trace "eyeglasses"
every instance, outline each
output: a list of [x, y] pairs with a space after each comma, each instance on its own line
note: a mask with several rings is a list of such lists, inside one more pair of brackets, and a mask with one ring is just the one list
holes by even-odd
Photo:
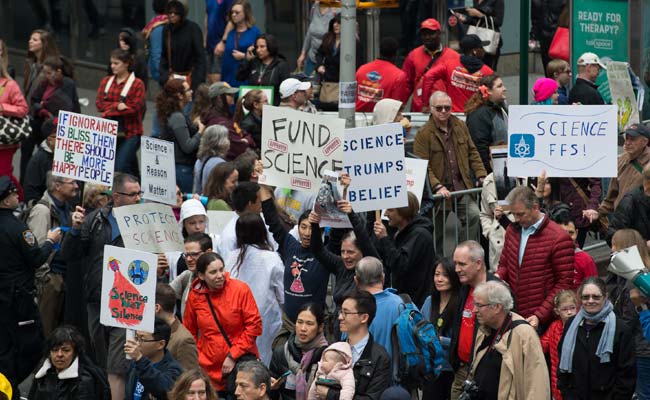
[[492, 305], [491, 303], [482, 304], [480, 303], [474, 302], [473, 304], [475, 308], [481, 309], [481, 308]]
[[604, 296], [603, 295], [593, 294], [592, 295], [588, 294], [581, 295], [581, 297], [582, 301], [586, 301], [590, 299], [592, 299], [596, 301], [600, 301]]
[[434, 109], [438, 112], [442, 112], [443, 110], [447, 112], [450, 112], [452, 107], [450, 106], [446, 106], [446, 105], [444, 106], [434, 106]]
[[128, 193], [120, 192], [114, 192], [120, 195], [126, 196], [127, 197], [131, 197], [142, 196], [144, 192], [143, 191], [139, 191], [139, 192]]
[[187, 252], [183, 253], [186, 258], [196, 258], [203, 254], [203, 252]]
[[136, 342], [141, 343], [156, 342], [160, 340], [154, 339], [147, 339], [144, 337], [140, 335], [136, 335], [134, 338]]
[[366, 314], [363, 312], [349, 312], [342, 310], [340, 310], [338, 314], [340, 315], [338, 316], [343, 316], [344, 320], [348, 315], [355, 315]]

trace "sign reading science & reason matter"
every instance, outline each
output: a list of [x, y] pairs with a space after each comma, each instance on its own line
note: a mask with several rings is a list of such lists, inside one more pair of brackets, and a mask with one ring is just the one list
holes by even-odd
[[142, 136], [141, 141], [141, 173], [143, 196], [145, 199], [172, 205], [176, 206], [176, 180], [174, 156], [174, 147], [173, 143], [168, 141]]

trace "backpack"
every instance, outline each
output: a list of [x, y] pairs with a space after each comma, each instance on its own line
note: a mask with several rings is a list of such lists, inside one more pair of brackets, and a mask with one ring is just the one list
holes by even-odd
[[442, 371], [445, 360], [443, 348], [434, 324], [426, 319], [411, 301], [403, 303], [404, 308], [394, 323], [391, 334], [392, 349], [393, 375], [393, 380], [408, 389], [414, 389], [422, 386], [425, 380], [429, 381], [437, 378]]

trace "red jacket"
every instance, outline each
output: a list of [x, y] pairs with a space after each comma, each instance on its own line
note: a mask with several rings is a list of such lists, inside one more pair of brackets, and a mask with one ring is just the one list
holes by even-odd
[[562, 336], [564, 325], [560, 319], [554, 320], [541, 338], [542, 352], [550, 354], [551, 368], [551, 387], [553, 398], [555, 400], [562, 400], [561, 392], [557, 389], [557, 370], [559, 365], [559, 361], [558, 345]]
[[588, 253], [580, 249], [576, 249], [574, 256], [575, 259], [574, 276], [572, 289], [577, 290], [577, 289], [585, 278], [593, 276], [598, 276], [597, 268], [593, 259]]
[[[419, 46], [410, 52], [404, 61], [402, 69], [406, 74], [409, 93], [413, 93], [413, 100], [411, 106], [411, 111], [416, 112], [421, 112], [428, 104], [428, 97], [423, 96], [422, 92], [424, 71], [432, 58], [431, 53], [425, 50], [424, 46]], [[454, 50], [447, 47], [443, 47], [442, 52], [436, 61], [431, 65], [430, 70], [439, 65], [444, 64], [450, 59], [454, 59], [459, 57], [458, 53]], [[445, 90], [444, 81], [435, 82], [435, 90]]]
[[[460, 61], [460, 54], [455, 57], [449, 59], [444, 63], [436, 63], [435, 67], [429, 70], [424, 77], [422, 85], [423, 97], [427, 99], [437, 90], [441, 90], [447, 93], [452, 99], [452, 112], [464, 112], [465, 102], [478, 90], [479, 82], [482, 77], [491, 75], [495, 72], [485, 64], [477, 71], [471, 74]], [[444, 81], [444, 89], [439, 89], [437, 85], [439, 81]]]
[[96, 108], [101, 113], [101, 117], [114, 120], [123, 119], [120, 128], [123, 128], [127, 138], [135, 136], [141, 136], [143, 133], [143, 116], [146, 102], [145, 95], [145, 84], [136, 77], [126, 97], [124, 102], [128, 108], [124, 110], [118, 110], [117, 108], [120, 102], [120, 94], [126, 84], [126, 80], [118, 84], [116, 78], [105, 96], [105, 89], [107, 84], [112, 75], [103, 78], [98, 88], [96, 100]]
[[[209, 375], [216, 390], [221, 391], [225, 390], [225, 379], [222, 379], [221, 369], [228, 352], [235, 360], [247, 353], [259, 354], [256, 345], [256, 338], [262, 334], [262, 321], [255, 301], [249, 288], [244, 282], [230, 278], [229, 273], [225, 273], [225, 286], [219, 290], [210, 291], [201, 280], [197, 279], [192, 283], [192, 287], [187, 300], [183, 320], [183, 324], [193, 336], [197, 344], [199, 365]], [[217, 317], [233, 345], [230, 349], [220, 332], [213, 317], [205, 295], [208, 292]]]
[[382, 99], [393, 99], [398, 100], [405, 104], [408, 100], [410, 93], [407, 82], [407, 77], [404, 72], [389, 61], [379, 59], [360, 66], [356, 73], [357, 90], [356, 107], [356, 112], [373, 112], [375, 104]]
[[553, 300], [559, 289], [572, 289], [574, 274], [574, 245], [572, 240], [561, 227], [549, 219], [547, 214], [544, 218], [536, 232], [529, 236], [524, 253], [521, 267], [518, 261], [519, 248], [521, 239], [521, 229], [518, 224], [510, 224], [506, 231], [504, 246], [500, 257], [497, 275], [510, 286], [516, 302], [517, 312], [525, 318], [536, 315], [541, 323], [545, 323], [551, 320], [553, 313]]

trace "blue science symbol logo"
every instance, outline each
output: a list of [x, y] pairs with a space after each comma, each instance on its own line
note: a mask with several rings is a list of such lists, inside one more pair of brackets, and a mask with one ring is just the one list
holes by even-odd
[[534, 157], [535, 153], [535, 139], [534, 135], [530, 134], [512, 134], [510, 137], [510, 146], [509, 153], [510, 157], [517, 158], [530, 158]]

